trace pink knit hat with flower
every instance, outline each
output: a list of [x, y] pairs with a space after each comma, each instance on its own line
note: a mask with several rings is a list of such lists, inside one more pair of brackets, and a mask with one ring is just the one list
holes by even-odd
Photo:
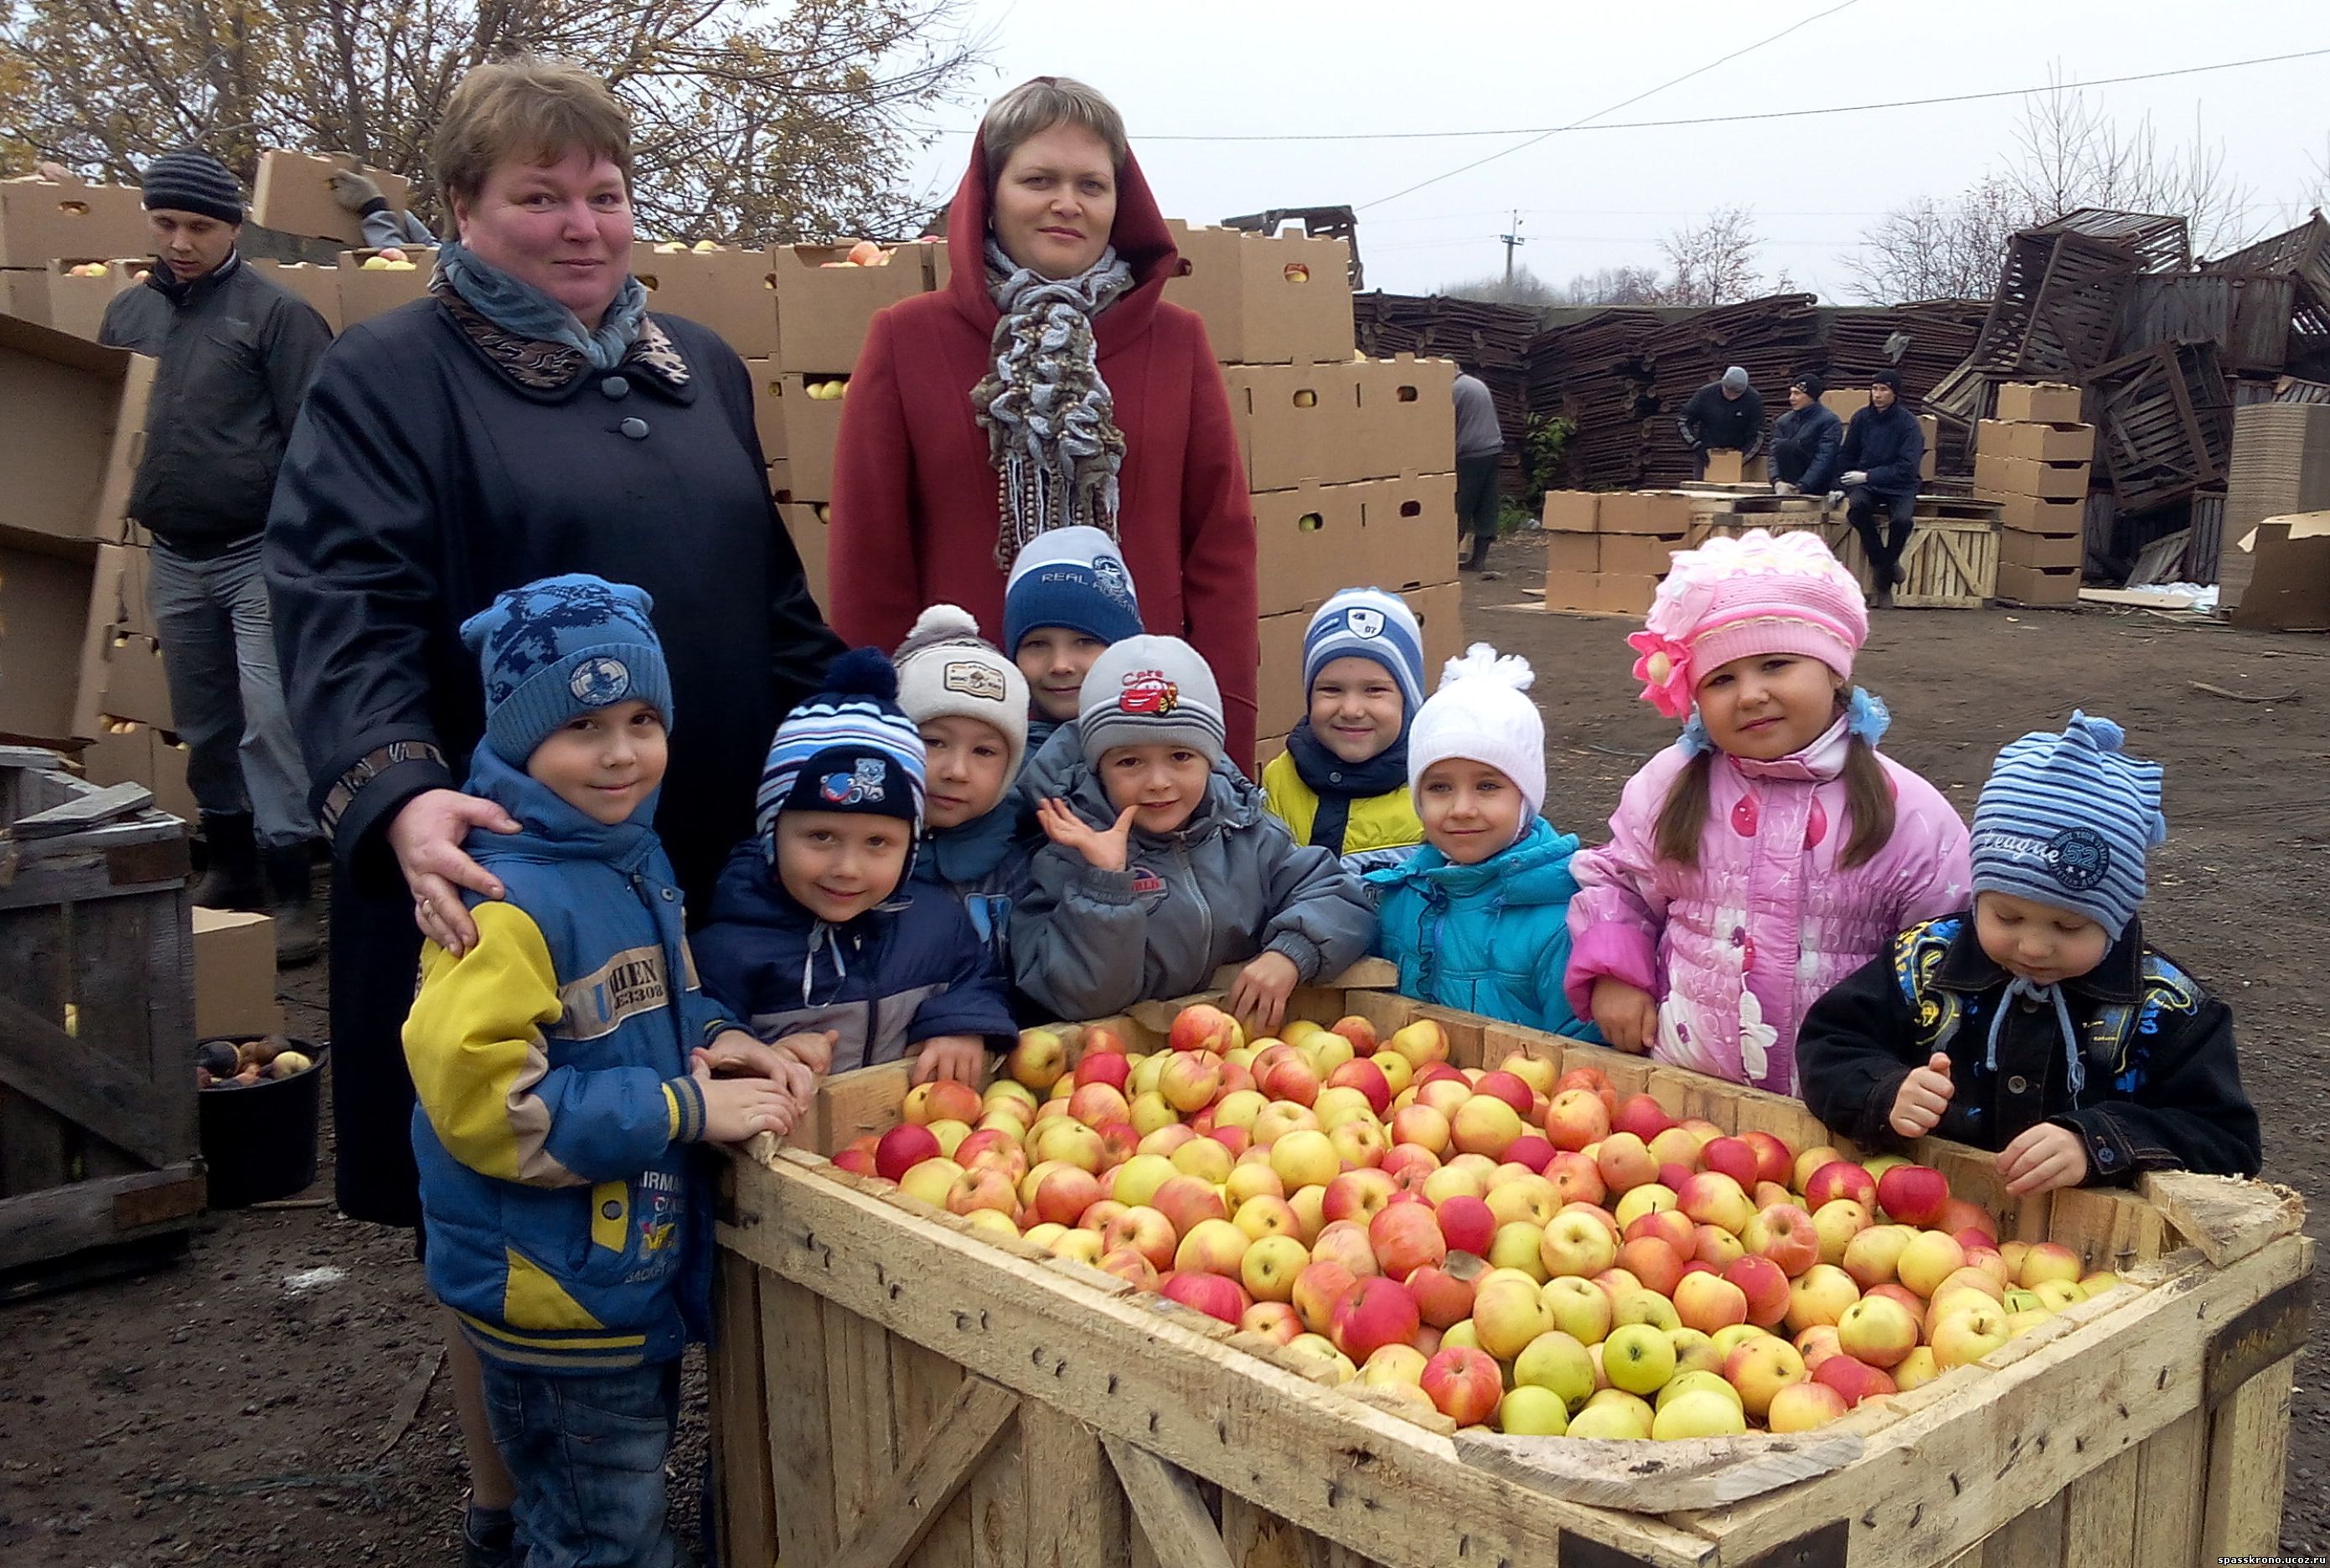
[[1818, 659], [1849, 681], [1855, 654], [1866, 640], [1869, 621], [1860, 586], [1816, 534], [1804, 530], [1775, 535], [1757, 528], [1738, 538], [1714, 537], [1700, 547], [1675, 554], [1642, 631], [1629, 637], [1628, 643], [1641, 653], [1632, 673], [1645, 685], [1640, 695], [1670, 718], [1683, 719], [1692, 711], [1696, 685], [1706, 673], [1737, 658], [1784, 652]]

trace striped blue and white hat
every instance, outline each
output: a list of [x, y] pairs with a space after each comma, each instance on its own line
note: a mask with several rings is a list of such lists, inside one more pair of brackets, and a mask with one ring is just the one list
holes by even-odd
[[1978, 800], [1970, 840], [1974, 890], [1999, 892], [2074, 912], [2096, 921], [2117, 941], [2145, 897], [2147, 849], [2164, 841], [2161, 766], [2126, 756], [2122, 729], [2112, 721], [2075, 711], [2065, 732], [2029, 733], [2003, 749]]
[[773, 864], [775, 821], [781, 812], [791, 809], [886, 816], [906, 821], [919, 836], [925, 789], [925, 750], [915, 725], [896, 704], [897, 675], [889, 659], [875, 647], [849, 650], [832, 662], [823, 690], [801, 703], [778, 725], [756, 795], [755, 828]]
[[1391, 675], [1403, 694], [1403, 718], [1411, 722], [1425, 700], [1422, 632], [1416, 618], [1397, 594], [1372, 587], [1346, 589], [1331, 596], [1313, 615], [1306, 630], [1303, 647], [1303, 684], [1306, 696], [1323, 667], [1340, 657], [1357, 656], [1377, 663]]

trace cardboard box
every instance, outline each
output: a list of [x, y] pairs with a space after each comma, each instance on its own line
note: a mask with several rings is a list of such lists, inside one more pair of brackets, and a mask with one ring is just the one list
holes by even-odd
[[1216, 358], [1226, 364], [1327, 363], [1351, 359], [1355, 343], [1347, 243], [1341, 240], [1267, 236], [1228, 229], [1189, 226], [1175, 219], [1168, 222], [1180, 257], [1180, 271], [1165, 283], [1164, 299], [1199, 314]]
[[37, 538], [19, 543], [0, 540], [0, 733], [70, 748], [106, 733], [102, 713], [111, 622], [118, 610], [124, 551], [120, 546], [65, 545]]
[[1688, 548], [1686, 534], [1660, 535], [1611, 534], [1601, 536], [1599, 571], [1631, 576], [1663, 577], [1670, 569], [1672, 553]]
[[1305, 484], [1341, 484], [1396, 476], [1402, 471], [1394, 453], [1371, 445], [1365, 438], [1359, 405], [1361, 366], [1349, 362], [1324, 365], [1230, 365], [1222, 372], [1251, 491], [1276, 490]]
[[2248, 628], [2287, 631], [2330, 629], [2330, 512], [2319, 511], [2279, 515], [2265, 520], [2238, 542], [2238, 548], [2254, 558], [2251, 579], [2230, 617], [2233, 625]]
[[133, 632], [115, 631], [106, 639], [102, 713], [116, 720], [133, 721], [166, 731], [175, 729], [161, 645], [150, 637]]
[[2012, 495], [1996, 497], [2002, 509], [2001, 520], [2003, 530], [2052, 536], [2081, 536], [2085, 529], [2085, 496], [2076, 498], [2050, 499], [2029, 496]]
[[[1264, 616], [1258, 624], [1260, 654], [1257, 687], [1257, 732], [1265, 735], [1284, 734], [1307, 715], [1308, 701], [1302, 676], [1302, 639], [1312, 609], [1308, 609]], [[1402, 593], [1403, 600], [1418, 619], [1429, 691], [1446, 660], [1460, 656], [1464, 647], [1460, 585], [1454, 582]]]
[[154, 794], [156, 808], [186, 823], [199, 820], [199, 810], [186, 785], [187, 750], [169, 735], [148, 725], [124, 723], [84, 749], [79, 758], [88, 781], [101, 786], [136, 782]]
[[2060, 500], [2083, 500], [2089, 487], [2090, 466], [2086, 463], [2047, 463], [2027, 458], [1983, 454], [1976, 457], [1974, 487], [1976, 497], [1999, 501], [2011, 495]]
[[1591, 608], [1600, 612], [1641, 617], [1649, 611], [1660, 581], [1659, 577], [1646, 574], [1612, 572], [1605, 570], [1594, 579], [1593, 603]]
[[718, 333], [742, 358], [775, 357], [779, 348], [778, 306], [768, 253], [757, 250], [667, 250], [642, 241], [633, 242], [631, 269], [649, 292], [650, 311], [673, 315], [698, 323]]
[[45, 269], [11, 269], [0, 270], [0, 315], [41, 326], [49, 326], [48, 274]]
[[194, 907], [193, 915], [195, 980], [195, 1032], [199, 1038], [261, 1036], [283, 1032], [283, 1013], [276, 993], [275, 942], [272, 920], [264, 914]]
[[1605, 534], [1629, 534], [1680, 537], [1690, 532], [1692, 497], [1684, 491], [1633, 491], [1606, 493], [1601, 496], [1598, 513], [1599, 532]]
[[1397, 591], [1452, 582], [1458, 577], [1454, 474], [1444, 473], [1372, 481], [1353, 487], [1361, 493], [1365, 570], [1339, 586], [1350, 586], [1354, 581]]
[[800, 557], [810, 590], [821, 612], [829, 614], [829, 510], [823, 503], [788, 502], [781, 505], [780, 515]]
[[841, 398], [813, 398], [808, 394], [812, 383], [824, 386], [838, 382], [846, 388], [846, 377], [804, 377], [789, 372], [776, 379], [784, 428], [783, 448], [791, 474], [790, 491], [796, 502], [830, 502], [835, 453], [844, 402]]
[[2006, 383], [1999, 387], [1994, 419], [2004, 422], [2074, 423], [2081, 420], [2081, 390], [2077, 386], [2053, 383]]
[[[1830, 390], [1823, 394], [1821, 402], [1849, 426], [1854, 414], [1869, 406], [1868, 388], [1862, 387]], [[1918, 419], [1924, 442], [1924, 454], [1919, 471], [1919, 477], [1929, 480], [1936, 477], [1937, 470], [1938, 420], [1931, 414], [1918, 414]]]
[[2018, 457], [2048, 463], [2091, 463], [2095, 454], [2095, 427], [2087, 424], [2021, 422], [2000, 420], [1981, 420], [1976, 427], [1975, 450], [1978, 456]]
[[1423, 637], [1427, 693], [1434, 688], [1447, 660], [1462, 656], [1467, 644], [1463, 620], [1462, 585], [1453, 582], [1404, 593], [1402, 597], [1418, 619]]
[[1358, 378], [1359, 422], [1356, 433], [1360, 464], [1370, 468], [1369, 477], [1453, 473], [1455, 464], [1453, 383], [1456, 373], [1454, 361], [1402, 354], [1388, 359], [1352, 362]]
[[[91, 342], [99, 341], [105, 314], [115, 298], [128, 288], [143, 286], [153, 264], [148, 258], [113, 259], [68, 257], [52, 260], [47, 273], [45, 325]], [[103, 268], [100, 274], [75, 277], [72, 269], [92, 266]]]
[[1549, 570], [1546, 580], [1544, 603], [1548, 609], [1580, 611], [1593, 611], [1599, 574], [1598, 570], [1591, 571], [1566, 569], [1559, 571]]
[[772, 497], [781, 502], [790, 502], [791, 498], [791, 466], [788, 459], [780, 458], [768, 463], [767, 471], [769, 490]]
[[252, 195], [250, 218], [257, 224], [289, 234], [328, 240], [353, 246], [364, 243], [361, 215], [341, 207], [328, 186], [330, 176], [346, 169], [359, 168], [377, 184], [389, 207], [402, 213], [410, 208], [410, 182], [395, 173], [362, 166], [349, 155], [323, 156], [275, 149], [261, 149]]
[[1554, 533], [1593, 533], [1598, 530], [1601, 496], [1596, 492], [1582, 491], [1549, 490], [1545, 494], [1540, 520], [1542, 530]]
[[[1257, 544], [1258, 612], [1264, 616], [1311, 609], [1361, 575], [1369, 559], [1360, 486], [1305, 486], [1252, 496]], [[1454, 524], [1450, 523], [1452, 553]]]
[[156, 366], [153, 360], [27, 323], [0, 318], [0, 531], [83, 543], [123, 539], [128, 495], [142, 452], [147, 404]]
[[338, 259], [339, 331], [425, 297], [435, 269], [436, 250], [403, 247], [406, 262], [368, 269], [363, 264], [378, 254], [370, 249], [340, 252]]
[[2084, 563], [2084, 539], [2079, 534], [2051, 535], [2005, 529], [2000, 534], [2000, 561], [2013, 565], [2041, 570], [2079, 569]]
[[747, 359], [746, 367], [753, 386], [754, 423], [765, 462], [772, 467], [785, 460], [789, 455], [780, 370], [773, 356]]
[[2082, 574], [2078, 569], [2044, 569], [2009, 564], [2002, 560], [1997, 571], [1994, 596], [2004, 603], [2041, 608], [2077, 606]]
[[773, 247], [768, 256], [778, 310], [779, 334], [776, 355], [783, 372], [810, 375], [847, 374], [853, 371], [873, 315], [890, 305], [937, 288], [936, 268], [942, 243], [916, 243], [893, 247], [887, 265], [866, 268], [843, 264], [849, 246], [796, 245]]
[[1556, 532], [1547, 534], [1547, 557], [1545, 569], [1549, 577], [1592, 574], [1600, 570], [1601, 540], [1598, 534], [1572, 532]]
[[1255, 751], [1254, 779], [1258, 783], [1264, 770], [1286, 748], [1286, 738], [1283, 734], [1257, 738]]
[[[149, 546], [134, 543], [124, 547], [121, 553], [122, 571], [118, 585], [118, 602], [110, 622], [114, 634], [134, 633], [159, 639], [151, 607], [151, 558]], [[134, 533], [144, 533], [132, 524]]]
[[245, 263], [292, 295], [305, 301], [317, 311], [336, 335], [342, 328], [342, 303], [338, 268], [306, 263], [248, 259]]
[[1760, 454], [1751, 458], [1732, 449], [1710, 449], [1707, 455], [1707, 469], [1702, 478], [1705, 483], [1735, 485], [1769, 482], [1766, 461]]
[[133, 186], [95, 185], [74, 180], [57, 182], [29, 178], [0, 181], [0, 268], [46, 269], [51, 260], [64, 256], [131, 256], [149, 253], [150, 243], [140, 189]]

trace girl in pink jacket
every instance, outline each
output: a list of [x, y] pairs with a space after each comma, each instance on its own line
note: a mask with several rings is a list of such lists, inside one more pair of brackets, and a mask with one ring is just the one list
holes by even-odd
[[1580, 1016], [1591, 1015], [1611, 1045], [1791, 1097], [1799, 1091], [1794, 1049], [1800, 1020], [1813, 1001], [1877, 953], [1899, 930], [1964, 908], [1970, 879], [1967, 829], [1933, 785], [1874, 750], [1890, 720], [1879, 700], [1848, 683], [1869, 626], [1860, 587], [1814, 534], [1752, 532], [1676, 554], [1643, 631], [1630, 637], [1644, 700], [1688, 725], [1678, 743], [1653, 759], [1626, 784], [1607, 845], [1576, 855], [1566, 993]]

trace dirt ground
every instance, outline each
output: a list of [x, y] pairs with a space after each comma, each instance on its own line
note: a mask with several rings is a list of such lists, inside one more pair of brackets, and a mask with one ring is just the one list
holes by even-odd
[[[436, 1327], [404, 1240], [339, 1220], [322, 1204], [214, 1215], [184, 1262], [156, 1273], [0, 1308], [0, 1564], [45, 1568], [128, 1568], [152, 1563], [454, 1563], [461, 1478]], [[2330, 897], [2330, 647], [2317, 638], [2266, 638], [2093, 609], [2079, 611], [1899, 612], [1880, 616], [1860, 675], [1893, 707], [1891, 753], [1940, 784], [1968, 810], [1997, 746], [2081, 704], [2125, 723], [2134, 748], [2167, 764], [2173, 837], [2153, 860], [2147, 929], [2236, 1006], [2249, 1087], [2265, 1119], [2268, 1176], [2306, 1194], [2316, 1239], [2330, 1242], [2330, 1156], [2320, 1108], [2330, 1099], [2330, 1029], [2315, 970]], [[1512, 541], [1467, 590], [1468, 631], [1533, 659], [1550, 738], [1549, 817], [1595, 839], [1627, 776], [1673, 729], [1634, 697], [1623, 621], [1512, 609], [1537, 581], [1528, 543]], [[2330, 1554], [2330, 1362], [2319, 1333], [2298, 1365], [2283, 1546], [2288, 1554]], [[288, 978], [295, 1032], [323, 1036], [321, 965]], [[676, 1464], [675, 1506], [691, 1535], [701, 1441], [700, 1405]], [[2244, 703], [2196, 688], [2196, 681], [2259, 699]]]

